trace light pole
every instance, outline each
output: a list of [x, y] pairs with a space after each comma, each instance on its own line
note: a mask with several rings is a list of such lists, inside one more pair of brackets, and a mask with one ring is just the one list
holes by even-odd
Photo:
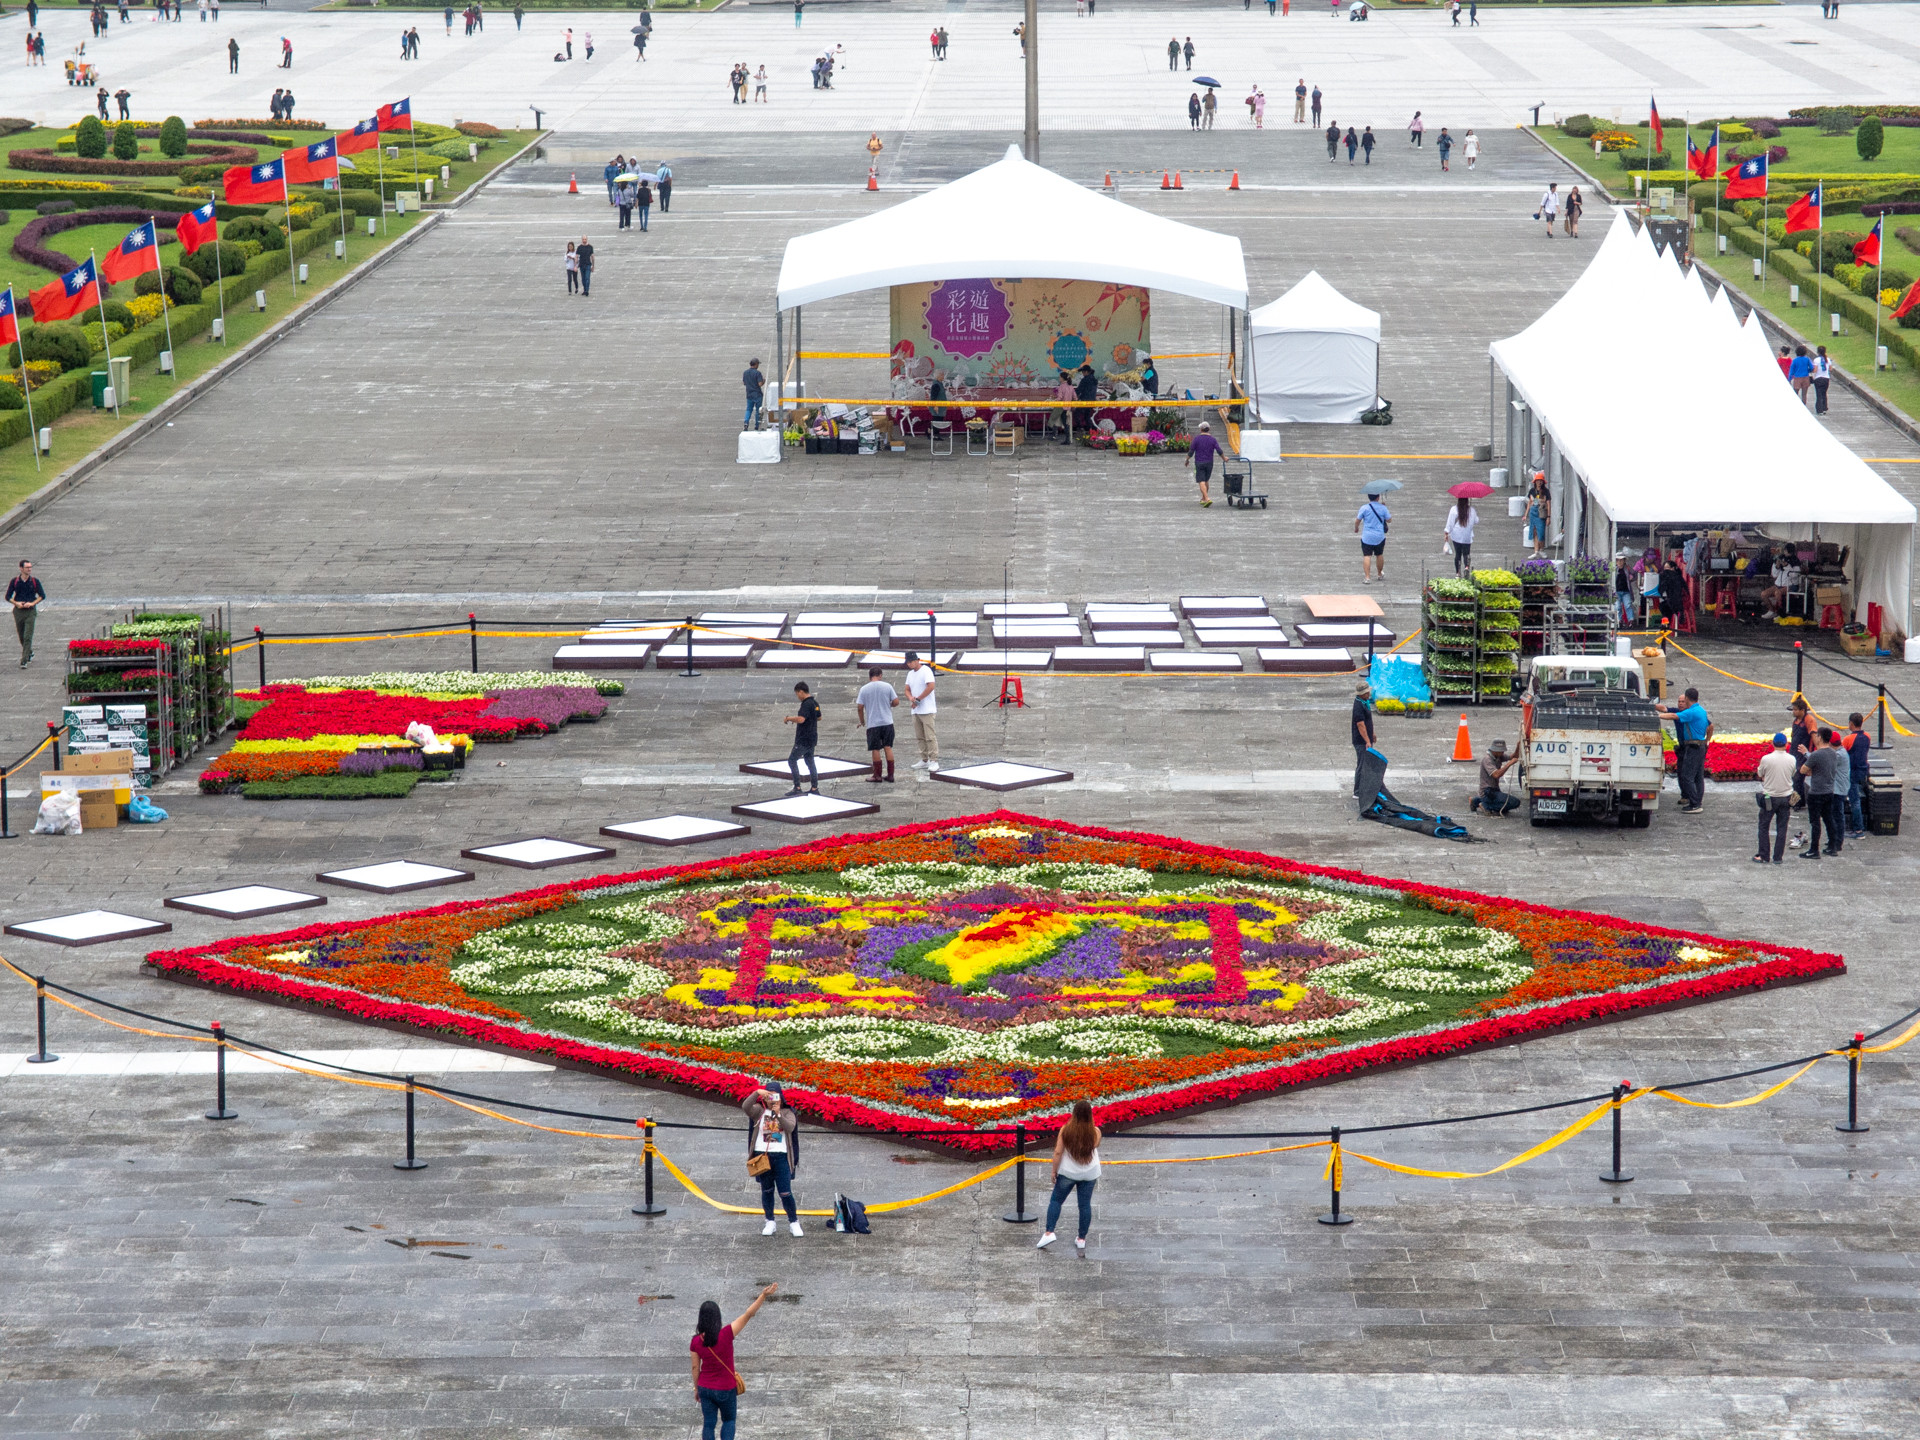
[[1024, 34], [1025, 68], [1025, 123], [1024, 144], [1025, 156], [1030, 163], [1039, 164], [1038, 68], [1037, 27], [1037, 0], [1025, 0]]

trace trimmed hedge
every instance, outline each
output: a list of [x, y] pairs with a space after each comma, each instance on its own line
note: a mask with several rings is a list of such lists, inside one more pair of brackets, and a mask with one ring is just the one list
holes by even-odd
[[[1895, 326], [1888, 325], [1886, 309], [1867, 296], [1857, 294], [1826, 278], [1815, 276], [1810, 262], [1789, 249], [1768, 248], [1767, 265], [1803, 288], [1803, 300], [1810, 289], [1823, 311], [1840, 313], [1858, 326], [1869, 331], [1880, 321], [1881, 344], [1916, 368], [1920, 368], [1920, 343], [1900, 331], [1920, 329], [1920, 325], [1907, 324], [1916, 318], [1911, 314]], [[1758, 232], [1740, 223], [1723, 229], [1731, 247], [1754, 257], [1762, 254], [1762, 238]]]
[[[174, 176], [181, 173], [187, 162], [179, 160], [127, 160], [86, 158], [82, 155], [66, 156], [48, 149], [16, 149], [8, 153], [7, 163], [10, 168], [44, 173], [95, 174], [135, 177]], [[228, 145], [189, 146], [190, 154], [198, 157], [200, 164], [222, 167], [254, 163], [256, 156], [253, 148]]]

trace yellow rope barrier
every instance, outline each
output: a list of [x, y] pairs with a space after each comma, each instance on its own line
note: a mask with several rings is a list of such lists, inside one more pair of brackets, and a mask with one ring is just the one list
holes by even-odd
[[0, 770], [0, 784], [20, 770], [56, 741], [58, 731], [50, 731], [46, 739], [10, 768]]

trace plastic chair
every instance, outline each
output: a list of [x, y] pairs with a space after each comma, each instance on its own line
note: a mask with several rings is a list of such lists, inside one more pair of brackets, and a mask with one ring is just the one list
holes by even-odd
[[942, 455], [950, 456], [954, 454], [953, 423], [948, 420], [931, 420], [929, 424], [929, 449], [930, 457]]
[[977, 419], [968, 420], [966, 427], [967, 435], [967, 455], [972, 456], [977, 455], [984, 456], [990, 454], [990, 432], [987, 424]]

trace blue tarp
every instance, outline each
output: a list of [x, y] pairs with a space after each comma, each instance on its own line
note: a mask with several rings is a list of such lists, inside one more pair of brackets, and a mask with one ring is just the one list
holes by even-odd
[[1432, 703], [1433, 697], [1426, 680], [1418, 657], [1397, 655], [1375, 655], [1369, 674], [1369, 680], [1375, 701], [1385, 698]]

